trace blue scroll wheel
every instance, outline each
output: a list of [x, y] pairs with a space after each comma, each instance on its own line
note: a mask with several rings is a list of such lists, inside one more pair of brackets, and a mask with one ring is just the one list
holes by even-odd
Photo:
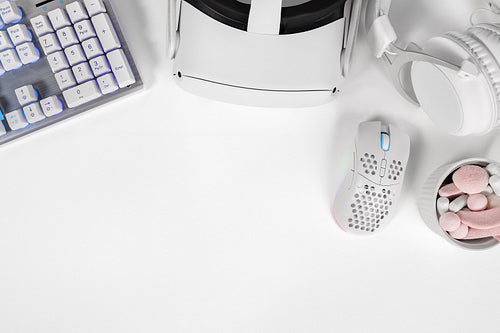
[[389, 133], [385, 132], [382, 132], [381, 135], [381, 149], [386, 152], [390, 150], [391, 144], [391, 139]]

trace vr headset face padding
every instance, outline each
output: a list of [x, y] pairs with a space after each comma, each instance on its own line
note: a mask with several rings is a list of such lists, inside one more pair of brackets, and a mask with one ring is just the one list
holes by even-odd
[[[493, 42], [490, 35], [483, 32], [478, 34], [477, 31], [467, 31], [467, 34], [451, 32], [432, 39], [439, 41], [440, 48], [446, 48], [443, 53], [454, 54], [455, 62], [469, 60], [475, 64], [480, 71], [477, 78], [461, 78], [457, 73], [429, 63], [415, 62], [412, 67], [412, 80], [416, 94], [423, 108], [434, 122], [452, 134], [458, 135], [481, 134], [491, 130], [498, 122], [498, 105], [500, 105], [500, 67], [496, 58], [485, 45]], [[448, 38], [448, 43], [442, 40]]]

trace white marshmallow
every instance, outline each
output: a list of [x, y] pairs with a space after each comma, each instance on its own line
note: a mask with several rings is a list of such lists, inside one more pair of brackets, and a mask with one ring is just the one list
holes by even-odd
[[437, 201], [437, 205], [436, 206], [439, 216], [440, 216], [448, 212], [449, 208], [450, 201], [448, 198], [444, 197], [440, 197]]
[[498, 175], [494, 175], [490, 177], [489, 181], [490, 185], [497, 196], [500, 196], [500, 176]]
[[486, 172], [487, 170], [490, 175], [500, 175], [500, 164], [496, 163], [490, 163], [486, 168]]
[[491, 186], [487, 186], [487, 187], [482, 193], [483, 195], [488, 196], [492, 194], [493, 194], [493, 188], [492, 190]]
[[461, 210], [467, 206], [468, 195], [463, 195], [453, 200], [449, 205], [449, 210], [452, 212], [456, 213]]
[[488, 199], [488, 209], [492, 209], [495, 208], [500, 207], [500, 197], [496, 195], [491, 195], [487, 197]]

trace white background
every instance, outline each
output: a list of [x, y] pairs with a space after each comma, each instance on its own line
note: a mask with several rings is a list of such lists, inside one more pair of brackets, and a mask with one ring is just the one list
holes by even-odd
[[[419, 217], [416, 200], [421, 184], [437, 166], [466, 157], [484, 156], [495, 134], [474, 138], [453, 138], [439, 131], [421, 111], [401, 98], [387, 79], [380, 64], [371, 58], [363, 36], [359, 42], [352, 72], [336, 102], [316, 108], [296, 110], [257, 109], [223, 104], [192, 96], [177, 87], [171, 77], [171, 65], [166, 56], [166, 0], [118, 0], [115, 6], [147, 87], [142, 92], [0, 149], [0, 333], [142, 332], [498, 332], [500, 325], [500, 247], [476, 253], [455, 247], [430, 230]], [[390, 227], [375, 238], [361, 239], [343, 234], [332, 218], [332, 202], [347, 169], [355, 130], [360, 121], [377, 118], [388, 120], [408, 131], [412, 139], [412, 153], [400, 208]], [[466, 28], [473, 0], [395, 0], [391, 16], [402, 37], [422, 42], [433, 33]]]

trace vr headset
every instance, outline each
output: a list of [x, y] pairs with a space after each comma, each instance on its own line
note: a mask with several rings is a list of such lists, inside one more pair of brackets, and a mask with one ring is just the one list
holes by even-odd
[[280, 107], [303, 107], [321, 104], [328, 101], [336, 94], [343, 79], [347, 74], [361, 14], [361, 0], [168, 0], [169, 20], [169, 53], [174, 62], [174, 78], [182, 88], [195, 94], [222, 101], [246, 105]]

